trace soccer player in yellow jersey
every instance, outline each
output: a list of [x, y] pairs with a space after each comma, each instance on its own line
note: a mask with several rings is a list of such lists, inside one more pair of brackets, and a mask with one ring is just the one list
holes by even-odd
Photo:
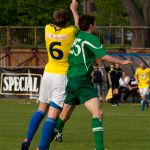
[[[65, 11], [67, 10], [59, 9], [61, 10], [56, 10], [53, 15], [54, 23], [55, 24], [52, 24], [46, 25], [45, 30], [45, 37], [46, 45], [48, 56], [48, 63], [46, 64], [42, 80], [41, 82], [39, 100], [39, 105], [38, 109], [33, 115], [31, 118], [26, 136], [26, 137], [22, 144], [21, 149], [22, 150], [28, 150], [31, 142], [39, 126], [39, 125], [46, 114], [48, 111], [48, 116], [43, 126], [43, 128], [40, 142], [39, 147], [38, 149], [42, 150], [46, 150], [53, 133], [55, 127], [55, 123], [58, 116], [62, 109], [65, 97], [65, 88], [67, 80], [66, 73], [68, 69], [68, 56], [70, 52], [70, 48], [79, 29], [77, 27], [73, 26], [69, 26], [70, 16], [69, 12]], [[72, 0], [70, 7], [74, 17], [75, 25], [78, 25], [77, 0]]]
[[141, 96], [141, 109], [143, 112], [146, 105], [148, 107], [147, 95], [149, 94], [150, 78], [150, 68], [146, 68], [145, 63], [146, 62], [142, 61], [140, 63], [140, 67], [136, 69], [135, 76], [136, 81], [137, 79], [140, 94]]

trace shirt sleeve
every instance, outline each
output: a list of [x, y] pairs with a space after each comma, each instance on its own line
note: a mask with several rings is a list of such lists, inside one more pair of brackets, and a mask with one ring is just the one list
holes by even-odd
[[130, 77], [128, 75], [126, 78], [126, 84], [128, 85], [130, 81]]
[[107, 54], [104, 48], [103, 47], [103, 46], [100, 42], [98, 38], [95, 36], [91, 35], [91, 37], [90, 35], [87, 41], [84, 41], [84, 43], [93, 54], [98, 58], [100, 58], [106, 55]]
[[75, 36], [79, 33], [80, 29], [78, 27], [74, 26], [70, 26], [70, 28], [73, 32], [74, 36]]
[[122, 86], [123, 86], [123, 82], [121, 78], [119, 80], [119, 85]]
[[149, 79], [150, 81], [150, 68], [147, 69], [149, 69], [148, 73]]
[[138, 70], [139, 70], [137, 67], [135, 74], [135, 76], [138, 76], [139, 72]]

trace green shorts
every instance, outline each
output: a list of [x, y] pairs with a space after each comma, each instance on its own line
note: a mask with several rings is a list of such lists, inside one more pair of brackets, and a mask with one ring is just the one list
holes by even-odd
[[70, 77], [69, 76], [68, 81], [66, 89], [66, 96], [64, 104], [65, 102], [65, 104], [74, 105], [74, 104], [77, 105], [85, 103], [87, 101], [92, 98], [97, 97], [98, 97], [98, 93], [91, 81], [90, 77], [86, 76], [76, 76], [74, 77]]

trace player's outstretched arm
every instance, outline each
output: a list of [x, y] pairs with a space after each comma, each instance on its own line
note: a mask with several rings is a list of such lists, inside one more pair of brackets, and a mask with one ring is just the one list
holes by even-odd
[[72, 12], [74, 18], [75, 26], [78, 26], [78, 22], [79, 16], [77, 9], [78, 8], [78, 4], [77, 0], [72, 0], [72, 3], [70, 5], [70, 9]]
[[137, 69], [136, 69], [134, 77], [137, 83], [138, 83], [138, 74]]
[[103, 61], [114, 63], [117, 63], [123, 65], [131, 64], [132, 66], [132, 61], [128, 59], [129, 60], [124, 60], [118, 59], [108, 55], [106, 55], [101, 58]]

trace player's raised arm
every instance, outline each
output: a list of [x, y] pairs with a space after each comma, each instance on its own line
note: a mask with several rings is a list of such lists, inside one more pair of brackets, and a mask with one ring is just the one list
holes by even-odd
[[114, 63], [117, 63], [123, 65], [132, 64], [132, 61], [128, 59], [129, 60], [124, 60], [124, 61], [113, 57], [108, 55], [106, 55], [101, 58], [103, 61]]
[[136, 69], [134, 77], [137, 83], [138, 83], [138, 74], [137, 69]]
[[77, 0], [72, 0], [72, 3], [70, 5], [70, 9], [72, 12], [74, 18], [75, 26], [78, 26], [78, 22], [79, 16], [77, 11], [78, 5], [78, 4]]

